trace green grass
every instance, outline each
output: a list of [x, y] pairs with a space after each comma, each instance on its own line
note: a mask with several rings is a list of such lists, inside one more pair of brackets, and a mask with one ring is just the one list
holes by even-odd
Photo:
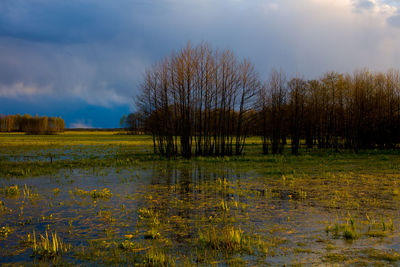
[[90, 196], [93, 200], [100, 199], [108, 199], [112, 198], [113, 195], [109, 188], [104, 188], [101, 190], [94, 189], [90, 191], [86, 191], [78, 188], [75, 188], [74, 194], [83, 197]]
[[[0, 161], [0, 177], [26, 177], [53, 174], [62, 169], [86, 168], [95, 167], [122, 167], [138, 165], [142, 162], [149, 162], [170, 161], [170, 159], [152, 154], [152, 137], [144, 135], [140, 136], [123, 135], [112, 132], [68, 132], [59, 135], [45, 136], [26, 135], [17, 133], [0, 133], [0, 155], [4, 159]], [[179, 157], [173, 160], [181, 163], [196, 162], [229, 163], [246, 166], [250, 165], [268, 175], [280, 175], [289, 174], [294, 171], [311, 173], [316, 170], [337, 171], [347, 171], [354, 170], [375, 171], [391, 169], [400, 170], [399, 160], [400, 152], [396, 150], [381, 151], [373, 150], [362, 151], [357, 154], [350, 151], [343, 151], [336, 153], [330, 150], [310, 150], [302, 149], [299, 156], [292, 156], [288, 145], [284, 155], [261, 155], [260, 139], [256, 137], [247, 138], [245, 155], [226, 157], [196, 157], [189, 161]], [[7, 159], [16, 155], [22, 157], [22, 161], [9, 160]]]
[[400, 253], [397, 252], [393, 250], [386, 250], [370, 249], [366, 249], [364, 252], [368, 257], [372, 259], [384, 261], [389, 262], [396, 262], [400, 260]]
[[218, 229], [212, 226], [210, 226], [204, 230], [199, 232], [199, 242], [203, 245], [211, 248], [216, 250], [235, 251], [251, 251], [250, 240], [244, 234], [243, 236], [243, 231], [239, 228], [232, 227], [228, 227], [223, 229]]
[[32, 236], [33, 237], [32, 246], [33, 252], [33, 256], [36, 256], [42, 259], [42, 258], [49, 259], [61, 256], [66, 253], [70, 250], [70, 246], [64, 243], [60, 237], [55, 233], [50, 233], [50, 238], [47, 231], [46, 231], [44, 235], [40, 235], [39, 239], [37, 241], [35, 230]]

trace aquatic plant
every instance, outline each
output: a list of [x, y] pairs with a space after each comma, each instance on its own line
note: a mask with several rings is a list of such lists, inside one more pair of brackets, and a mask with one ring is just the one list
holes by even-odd
[[119, 243], [118, 247], [125, 250], [135, 250], [139, 248], [139, 247], [135, 242], [128, 240], [124, 240], [123, 242]]
[[54, 196], [57, 196], [61, 191], [61, 189], [59, 188], [54, 188], [53, 190]]
[[385, 250], [371, 249], [367, 249], [363, 251], [365, 252], [364, 253], [368, 255], [369, 258], [379, 260], [390, 262], [396, 262], [400, 260], [400, 253], [394, 250]]
[[0, 200], [0, 212], [5, 212], [12, 211], [6, 207], [3, 201]]
[[100, 199], [108, 199], [112, 197], [113, 195], [110, 190], [111, 189], [105, 188], [103, 189], [98, 191], [95, 189], [91, 191], [87, 191], [77, 188], [75, 188], [74, 194], [83, 197], [90, 196], [93, 200]]
[[5, 239], [7, 238], [9, 234], [13, 232], [13, 229], [11, 227], [7, 226], [4, 226], [0, 228], [0, 238]]
[[23, 188], [23, 193], [24, 199], [27, 199], [34, 200], [39, 198], [39, 194], [35, 192], [31, 191], [33, 190], [25, 184]]
[[3, 194], [7, 197], [16, 197], [20, 194], [20, 190], [18, 186], [19, 185], [13, 185], [9, 186], [5, 186], [2, 190]]
[[156, 227], [152, 226], [144, 235], [144, 238], [147, 239], [155, 239], [160, 238], [161, 235], [158, 229], [158, 227]]
[[390, 217], [388, 221], [385, 221], [383, 217], [382, 217], [380, 222], [375, 220], [377, 219], [371, 217], [366, 214], [366, 217], [368, 222], [368, 226], [367, 231], [365, 234], [371, 237], [382, 237], [386, 236], [389, 232], [394, 232], [394, 226], [393, 222], [391, 218]]
[[44, 236], [40, 234], [40, 240], [37, 241], [35, 231], [33, 233], [33, 241], [32, 245], [33, 251], [33, 256], [37, 256], [40, 258], [53, 258], [61, 255], [69, 251], [70, 250], [70, 246], [64, 243], [60, 237], [59, 236], [58, 237], [56, 232], [52, 233], [51, 232], [50, 239], [48, 234], [47, 230]]
[[204, 229], [199, 231], [198, 235], [199, 237], [199, 241], [203, 246], [218, 250], [237, 252], [240, 251], [251, 251], [250, 241], [249, 237], [245, 236], [242, 231], [240, 227], [239, 228], [235, 227], [227, 227], [220, 229], [212, 225]]
[[158, 215], [153, 209], [149, 209], [144, 207], [145, 208], [139, 208], [138, 211], [139, 217], [141, 220], [157, 217]]
[[299, 188], [301, 189], [298, 189], [297, 193], [298, 193], [300, 201], [301, 200], [305, 200], [307, 197], [307, 193], [304, 189], [303, 191], [303, 188]]
[[108, 199], [112, 197], [113, 195], [110, 190], [111, 189], [105, 188], [102, 190], [97, 191], [96, 189], [95, 189], [90, 192], [90, 197], [93, 199], [97, 199], [99, 198], [104, 199]]
[[354, 226], [355, 225], [350, 225], [346, 224], [344, 227], [343, 234], [343, 238], [347, 240], [353, 240], [358, 238], [358, 234]]
[[340, 224], [337, 220], [333, 225], [327, 225], [325, 229], [325, 230], [327, 234], [331, 233], [334, 238], [338, 238], [341, 237], [347, 240], [353, 240], [358, 238], [359, 237], [359, 233], [357, 231], [356, 225], [354, 219], [350, 217], [349, 217], [344, 224]]
[[168, 255], [166, 253], [163, 249], [155, 248], [154, 249], [153, 247], [148, 250], [144, 256], [143, 263], [147, 266], [175, 266], [175, 261]]
[[228, 202], [227, 202], [223, 200], [221, 200], [219, 207], [223, 212], [229, 212], [230, 209], [228, 205]]

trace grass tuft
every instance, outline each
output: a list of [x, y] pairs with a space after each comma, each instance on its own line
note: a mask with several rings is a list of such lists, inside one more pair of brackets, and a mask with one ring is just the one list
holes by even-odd
[[9, 234], [13, 232], [13, 229], [11, 227], [7, 226], [4, 226], [0, 228], [0, 238], [5, 239], [7, 238]]
[[384, 250], [372, 249], [368, 249], [364, 251], [368, 256], [368, 257], [372, 259], [390, 262], [395, 262], [400, 260], [400, 254], [397, 252], [393, 250]]
[[234, 252], [247, 251], [251, 251], [250, 239], [244, 235], [240, 227], [239, 228], [233, 227], [226, 227], [221, 230], [213, 226], [211, 226], [206, 229], [199, 232], [199, 241], [204, 247], [208, 247], [217, 250], [222, 250]]
[[100, 199], [108, 199], [112, 198], [113, 195], [110, 190], [111, 189], [105, 188], [102, 190], [97, 191], [97, 189], [95, 189], [91, 191], [87, 191], [77, 188], [75, 188], [74, 194], [83, 197], [90, 196], [93, 200]]
[[59, 236], [57, 236], [57, 233], [50, 233], [50, 238], [49, 236], [47, 231], [46, 231], [44, 236], [40, 234], [40, 240], [37, 241], [35, 232], [33, 232], [33, 242], [32, 246], [33, 250], [33, 256], [37, 256], [40, 258], [45, 258], [49, 259], [54, 258], [60, 256], [65, 253], [66, 253], [70, 250], [70, 246], [65, 244]]
[[3, 193], [5, 196], [10, 198], [19, 196], [20, 192], [20, 190], [18, 186], [19, 185], [10, 185], [12, 186], [7, 186], [2, 189]]

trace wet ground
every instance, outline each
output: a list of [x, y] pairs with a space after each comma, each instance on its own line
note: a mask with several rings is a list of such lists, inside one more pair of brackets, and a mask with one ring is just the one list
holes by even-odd
[[[398, 154], [382, 155], [377, 153], [365, 155], [306, 155], [299, 157], [261, 157], [183, 160], [155, 160], [143, 161], [124, 159], [125, 164], [108, 164], [88, 166], [82, 168], [64, 167], [45, 175], [31, 176], [0, 177], [0, 263], [7, 265], [31, 264], [90, 265], [251, 265], [400, 265], [400, 172]], [[99, 158], [107, 158], [114, 150], [84, 148], [95, 155], [103, 153]], [[13, 155], [13, 161], [17, 160], [17, 155]]]

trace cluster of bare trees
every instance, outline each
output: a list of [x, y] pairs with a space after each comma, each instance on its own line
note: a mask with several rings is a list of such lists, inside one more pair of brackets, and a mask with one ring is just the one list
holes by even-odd
[[268, 145], [270, 139], [272, 153], [282, 153], [283, 146], [286, 142], [286, 136], [290, 137], [292, 153], [297, 155], [302, 139], [307, 148], [331, 148], [337, 150], [345, 148], [353, 150], [374, 148], [387, 149], [395, 148], [400, 142], [400, 76], [398, 72], [392, 70], [385, 73], [373, 73], [367, 70], [363, 70], [350, 74], [328, 73], [318, 80], [305, 80], [298, 78], [294, 78], [287, 80], [281, 72], [272, 72], [270, 78], [265, 87], [260, 91], [258, 107], [259, 113], [259, 123], [263, 140], [263, 152], [268, 154]]
[[142, 91], [137, 103], [140, 112], [147, 121], [146, 125], [153, 135], [155, 153], [171, 156], [179, 154], [185, 157], [189, 157], [193, 154], [198, 155], [222, 155], [241, 154], [243, 150], [245, 139], [249, 132], [251, 110], [254, 104], [255, 97], [261, 86], [253, 66], [248, 60], [238, 61], [230, 50], [214, 51], [205, 43], [193, 48], [189, 43], [186, 47], [155, 65], [146, 74], [142, 87]]
[[26, 114], [22, 116], [19, 114], [15, 115], [0, 115], [0, 132], [25, 132], [31, 134], [52, 134], [64, 131], [65, 124], [62, 118], [44, 116], [40, 117], [37, 114], [34, 118], [30, 115]]
[[229, 155], [242, 153], [246, 137], [250, 135], [261, 135], [263, 153], [282, 153], [288, 138], [293, 154], [298, 154], [301, 145], [311, 148], [353, 149], [376, 148], [395, 148], [400, 142], [400, 76], [398, 72], [372, 73], [366, 69], [353, 74], [327, 73], [319, 80], [307, 80], [297, 77], [289, 79], [281, 72], [273, 71], [266, 82], [261, 82], [251, 63], [246, 60], [238, 60], [230, 50], [214, 51], [206, 43], [195, 47], [189, 45], [156, 64], [146, 72], [137, 103], [138, 112], [129, 115], [133, 131], [152, 132], [154, 144], [154, 152], [168, 156], [182, 155], [187, 158], [193, 155]]

